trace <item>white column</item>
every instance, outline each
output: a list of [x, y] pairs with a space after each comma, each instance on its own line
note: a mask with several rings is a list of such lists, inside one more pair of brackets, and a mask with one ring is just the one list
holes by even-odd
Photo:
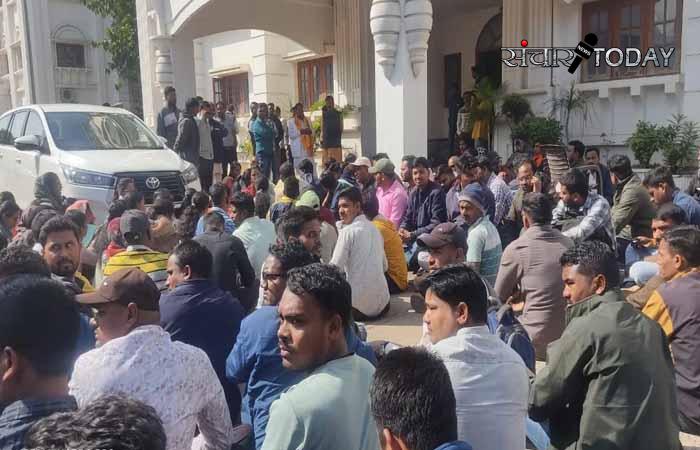
[[[384, 23], [379, 22], [379, 14], [382, 10], [374, 10], [372, 14], [373, 32], [375, 38], [375, 50], [380, 49], [375, 55], [375, 84], [377, 152], [385, 152], [397, 164], [404, 155], [427, 156], [428, 101], [427, 70], [425, 62], [427, 50], [427, 37], [425, 31], [429, 32], [432, 27], [432, 8], [428, 0], [400, 0], [401, 19], [399, 31], [393, 58], [395, 64], [391, 65], [391, 53], [393, 45], [392, 28], [393, 19], [388, 16]], [[427, 4], [431, 8], [429, 17], [416, 17], [412, 12]], [[383, 0], [374, 0], [373, 8], [382, 3], [384, 14], [391, 15], [394, 7]], [[419, 33], [426, 37], [424, 49], [421, 44]], [[378, 31], [382, 32], [382, 26], [387, 33], [378, 39]], [[422, 22], [423, 31], [417, 28], [418, 22]], [[384, 42], [389, 44], [383, 47], [376, 44]]]

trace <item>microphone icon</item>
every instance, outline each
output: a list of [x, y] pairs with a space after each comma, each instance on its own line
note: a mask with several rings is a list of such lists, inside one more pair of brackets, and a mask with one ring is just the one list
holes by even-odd
[[568, 70], [569, 74], [574, 74], [578, 68], [583, 59], [588, 60], [592, 55], [594, 51], [594, 47], [598, 42], [598, 38], [596, 34], [590, 33], [585, 36], [583, 41], [579, 42], [575, 50], [576, 56]]

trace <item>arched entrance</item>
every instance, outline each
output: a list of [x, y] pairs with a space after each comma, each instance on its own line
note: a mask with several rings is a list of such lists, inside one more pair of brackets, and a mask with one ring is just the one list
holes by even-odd
[[496, 86], [500, 86], [502, 81], [502, 62], [501, 58], [502, 36], [502, 29], [503, 17], [501, 12], [488, 21], [480, 33], [475, 50], [475, 63], [477, 79], [485, 77], [491, 80]]

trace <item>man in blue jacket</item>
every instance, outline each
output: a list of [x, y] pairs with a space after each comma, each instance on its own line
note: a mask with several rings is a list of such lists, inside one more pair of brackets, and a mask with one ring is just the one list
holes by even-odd
[[256, 159], [261, 169], [263, 176], [269, 178], [274, 154], [274, 143], [276, 135], [276, 128], [274, 124], [269, 118], [268, 107], [264, 102], [259, 105], [257, 120], [251, 123], [251, 132], [254, 138]]
[[212, 255], [205, 247], [194, 241], [185, 241], [177, 246], [170, 255], [167, 265], [169, 292], [162, 295], [160, 299], [160, 317], [161, 325], [171, 336], [172, 340], [182, 342], [199, 348], [207, 354], [222, 385], [231, 416], [231, 420], [234, 425], [240, 423], [240, 393], [236, 385], [228, 382], [225, 376], [225, 367], [226, 359], [236, 341], [245, 312], [238, 300], [232, 297], [230, 293], [219, 289], [215, 283], [209, 279], [212, 271]]
[[[318, 262], [318, 257], [312, 255], [298, 240], [287, 243], [274, 245], [270, 249], [270, 253], [263, 266], [261, 281], [264, 305], [248, 316], [242, 323], [240, 333], [232, 351], [226, 362], [226, 375], [231, 382], [246, 385], [242, 409], [242, 422], [251, 424], [254, 429], [256, 448], [261, 449], [265, 438], [270, 406], [289, 387], [297, 383], [305, 377], [305, 373], [288, 370], [283, 367], [278, 342], [279, 315], [277, 306], [286, 287], [287, 273], [292, 269]], [[354, 330], [345, 330], [348, 350], [366, 359], [373, 364], [377, 362], [371, 347], [360, 341]]]

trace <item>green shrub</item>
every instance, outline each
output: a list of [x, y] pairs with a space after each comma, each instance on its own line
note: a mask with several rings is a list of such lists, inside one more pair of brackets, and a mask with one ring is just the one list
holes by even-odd
[[650, 167], [650, 162], [655, 152], [661, 149], [664, 144], [669, 138], [669, 131], [667, 127], [644, 121], [639, 121], [633, 134], [626, 142], [634, 154], [637, 160], [644, 169]]
[[558, 120], [552, 118], [542, 117], [527, 117], [518, 124], [513, 127], [512, 135], [513, 139], [520, 139], [526, 142], [531, 146], [538, 144], [556, 144], [560, 143], [562, 130], [562, 126]]
[[691, 162], [697, 150], [698, 141], [700, 138], [700, 128], [697, 122], [686, 120], [686, 116], [679, 114], [675, 114], [666, 127], [668, 137], [662, 142], [661, 149], [666, 163], [674, 173], [678, 173], [679, 169]]

